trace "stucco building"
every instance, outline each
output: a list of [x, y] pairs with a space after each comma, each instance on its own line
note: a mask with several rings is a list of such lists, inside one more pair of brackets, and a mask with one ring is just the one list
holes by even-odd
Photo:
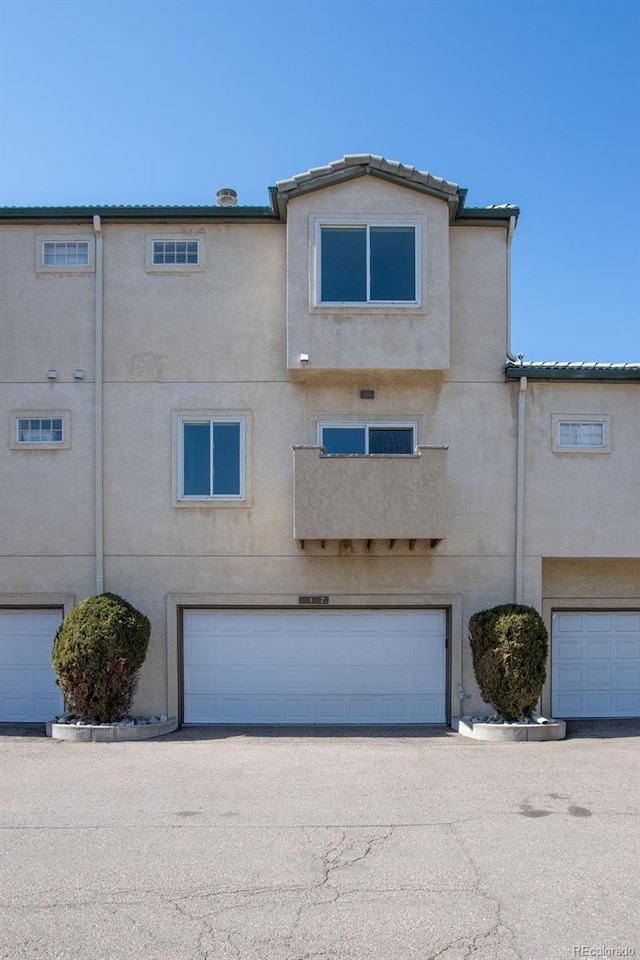
[[137, 712], [178, 715], [187, 723], [440, 723], [481, 710], [467, 639], [467, 619], [478, 610], [516, 599], [540, 610], [553, 638], [542, 710], [560, 717], [640, 715], [640, 554], [639, 486], [640, 364], [526, 363], [509, 353], [510, 249], [519, 209], [510, 206], [471, 208], [458, 185], [379, 157], [358, 154], [276, 184], [265, 207], [236, 206], [233, 191], [221, 191], [218, 205], [202, 207], [1, 208], [0, 479], [0, 720], [46, 720], [62, 708], [50, 666], [51, 643], [60, 617], [82, 598], [106, 590], [123, 595], [151, 618], [154, 630], [135, 705]]

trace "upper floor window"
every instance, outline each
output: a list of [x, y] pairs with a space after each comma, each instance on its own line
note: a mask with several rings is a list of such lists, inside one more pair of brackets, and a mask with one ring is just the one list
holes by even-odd
[[414, 455], [417, 442], [417, 424], [407, 422], [347, 422], [321, 422], [318, 426], [318, 441], [324, 448], [324, 455]]
[[50, 273], [83, 273], [94, 272], [94, 241], [92, 237], [77, 235], [45, 235], [37, 236], [36, 253], [36, 271], [43, 274]]
[[179, 500], [245, 500], [244, 465], [244, 418], [217, 417], [213, 418], [190, 417], [179, 417]]
[[573, 415], [566, 416], [560, 415], [553, 415], [553, 452], [610, 452], [610, 417], [606, 416], [590, 418]]
[[186, 240], [170, 239], [168, 240], [153, 240], [152, 247], [152, 265], [199, 265], [199, 240]]
[[43, 241], [42, 246], [42, 266], [89, 266], [89, 241]]
[[11, 441], [12, 449], [49, 449], [70, 448], [70, 438], [69, 423], [70, 415], [68, 411], [22, 410], [12, 412], [11, 417], [12, 424]]
[[390, 223], [325, 222], [318, 224], [318, 238], [317, 300], [322, 304], [416, 304], [419, 300], [419, 226], [416, 222]]

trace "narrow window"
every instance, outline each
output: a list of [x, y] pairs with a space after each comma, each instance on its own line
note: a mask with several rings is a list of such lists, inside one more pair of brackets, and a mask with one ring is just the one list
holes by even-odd
[[319, 442], [323, 446], [325, 455], [410, 455], [415, 452], [416, 442], [416, 424], [404, 424], [364, 423], [352, 424], [348, 423], [340, 424], [322, 423], [319, 430]]

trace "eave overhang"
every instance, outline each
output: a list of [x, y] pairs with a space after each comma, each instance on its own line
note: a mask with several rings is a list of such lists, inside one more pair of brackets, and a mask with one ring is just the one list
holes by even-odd
[[621, 381], [640, 382], [640, 363], [561, 362], [524, 362], [520, 363], [508, 363], [505, 368], [505, 380], [518, 380], [525, 376], [528, 380], [552, 382], [556, 381], [575, 382]]
[[448, 204], [450, 222], [468, 225], [499, 225], [519, 216], [519, 209], [511, 204], [464, 210], [467, 189], [409, 165], [370, 154], [355, 154], [346, 156], [323, 167], [315, 168], [282, 181], [269, 188], [272, 203], [282, 220], [286, 220], [288, 202], [299, 197], [364, 176], [372, 176], [444, 201]]
[[224, 207], [220, 206], [123, 206], [100, 205], [92, 206], [78, 206], [24, 207], [0, 207], [0, 221], [13, 224], [46, 222], [51, 223], [84, 223], [91, 222], [94, 215], [100, 216], [103, 222], [136, 223], [170, 223], [174, 222], [191, 223], [216, 222], [274, 222], [280, 219], [271, 207], [251, 206]]
[[282, 181], [269, 188], [270, 206], [99, 205], [66, 206], [0, 207], [0, 222], [12, 224], [37, 223], [80, 224], [92, 221], [93, 216], [98, 215], [104, 222], [133, 223], [193, 223], [284, 222], [287, 218], [287, 207], [290, 200], [365, 176], [371, 176], [446, 202], [448, 206], [450, 224], [469, 226], [505, 226], [520, 214], [519, 207], [509, 204], [470, 208], [465, 208], [467, 189], [414, 167], [371, 154], [348, 155], [325, 166], [312, 169]]

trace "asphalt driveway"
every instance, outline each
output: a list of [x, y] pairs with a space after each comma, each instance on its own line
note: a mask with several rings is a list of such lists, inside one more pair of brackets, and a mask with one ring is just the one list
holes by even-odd
[[493, 744], [470, 741], [448, 730], [388, 730], [332, 731], [189, 728], [155, 741], [105, 744], [49, 741], [36, 730], [0, 728], [0, 957], [4, 960], [413, 960], [572, 960], [577, 957], [638, 956], [640, 721], [569, 724], [569, 739], [554, 743]]

